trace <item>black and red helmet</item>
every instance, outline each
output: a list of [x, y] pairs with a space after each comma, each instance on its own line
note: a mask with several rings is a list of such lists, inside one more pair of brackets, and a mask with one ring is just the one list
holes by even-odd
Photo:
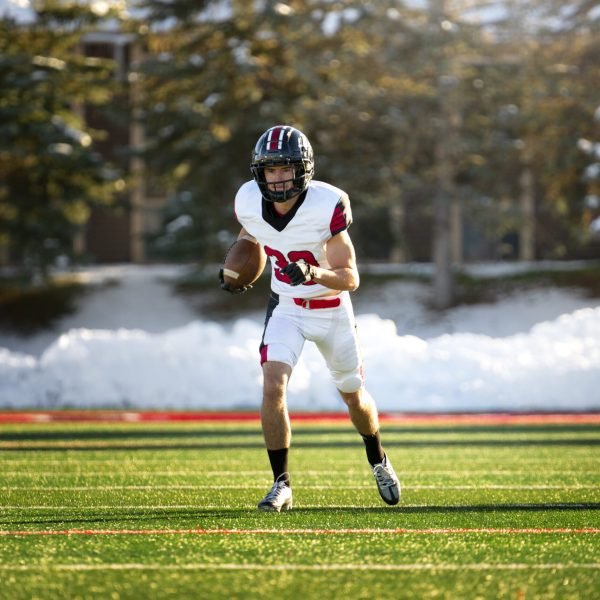
[[[280, 125], [269, 128], [259, 139], [252, 153], [251, 170], [264, 198], [271, 202], [284, 202], [288, 199], [303, 192], [308, 186], [314, 174], [314, 157], [312, 147], [306, 136], [299, 130], [290, 126]], [[294, 175], [292, 188], [284, 191], [273, 191], [268, 188], [264, 171], [265, 167], [272, 167], [275, 166], [294, 166]]]

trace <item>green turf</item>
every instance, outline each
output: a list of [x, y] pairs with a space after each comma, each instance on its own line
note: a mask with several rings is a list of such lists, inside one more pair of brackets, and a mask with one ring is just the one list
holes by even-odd
[[[509, 598], [597, 598], [600, 587], [600, 534], [556, 530], [600, 528], [600, 426], [571, 424], [512, 426], [383, 426], [384, 442], [403, 482], [403, 499], [399, 507], [388, 507], [380, 501], [358, 437], [348, 425], [295, 424], [291, 462], [295, 510], [282, 515], [257, 513], [255, 505], [269, 487], [269, 467], [257, 424], [48, 424], [0, 426], [0, 531], [15, 532], [157, 530], [148, 534], [0, 535], [0, 598]], [[548, 532], [482, 531], [435, 532], [431, 529], [501, 529], [552, 529]], [[183, 533], [190, 529], [236, 531], [232, 533]], [[341, 530], [370, 529], [360, 534]]]

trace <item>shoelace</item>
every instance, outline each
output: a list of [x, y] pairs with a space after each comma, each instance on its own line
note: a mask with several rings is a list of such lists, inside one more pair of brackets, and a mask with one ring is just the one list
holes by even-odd
[[283, 490], [283, 488], [287, 487], [284, 482], [277, 481], [273, 485], [271, 489], [265, 497], [265, 500], [272, 501], [277, 500], [279, 495]]
[[376, 479], [379, 485], [383, 487], [393, 487], [396, 483], [392, 475], [390, 467], [388, 465], [380, 464], [375, 467], [373, 471]]

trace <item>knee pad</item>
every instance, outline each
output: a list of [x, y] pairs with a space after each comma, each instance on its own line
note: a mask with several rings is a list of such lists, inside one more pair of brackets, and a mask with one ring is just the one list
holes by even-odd
[[346, 393], [350, 393], [358, 391], [362, 387], [363, 383], [362, 369], [349, 372], [339, 373], [334, 376], [335, 385], [340, 392]]

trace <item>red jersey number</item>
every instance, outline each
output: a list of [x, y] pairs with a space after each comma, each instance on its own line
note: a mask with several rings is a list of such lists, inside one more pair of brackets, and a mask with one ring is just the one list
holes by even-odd
[[[275, 260], [274, 276], [280, 281], [289, 284], [290, 280], [288, 276], [281, 273], [281, 270], [286, 267], [289, 263], [302, 260], [311, 265], [315, 266], [319, 266], [318, 261], [310, 251], [289, 251], [287, 258], [279, 251], [268, 246], [264, 246], [264, 250], [268, 257], [273, 257]], [[315, 281], [308, 281], [302, 285], [314, 285]]]

